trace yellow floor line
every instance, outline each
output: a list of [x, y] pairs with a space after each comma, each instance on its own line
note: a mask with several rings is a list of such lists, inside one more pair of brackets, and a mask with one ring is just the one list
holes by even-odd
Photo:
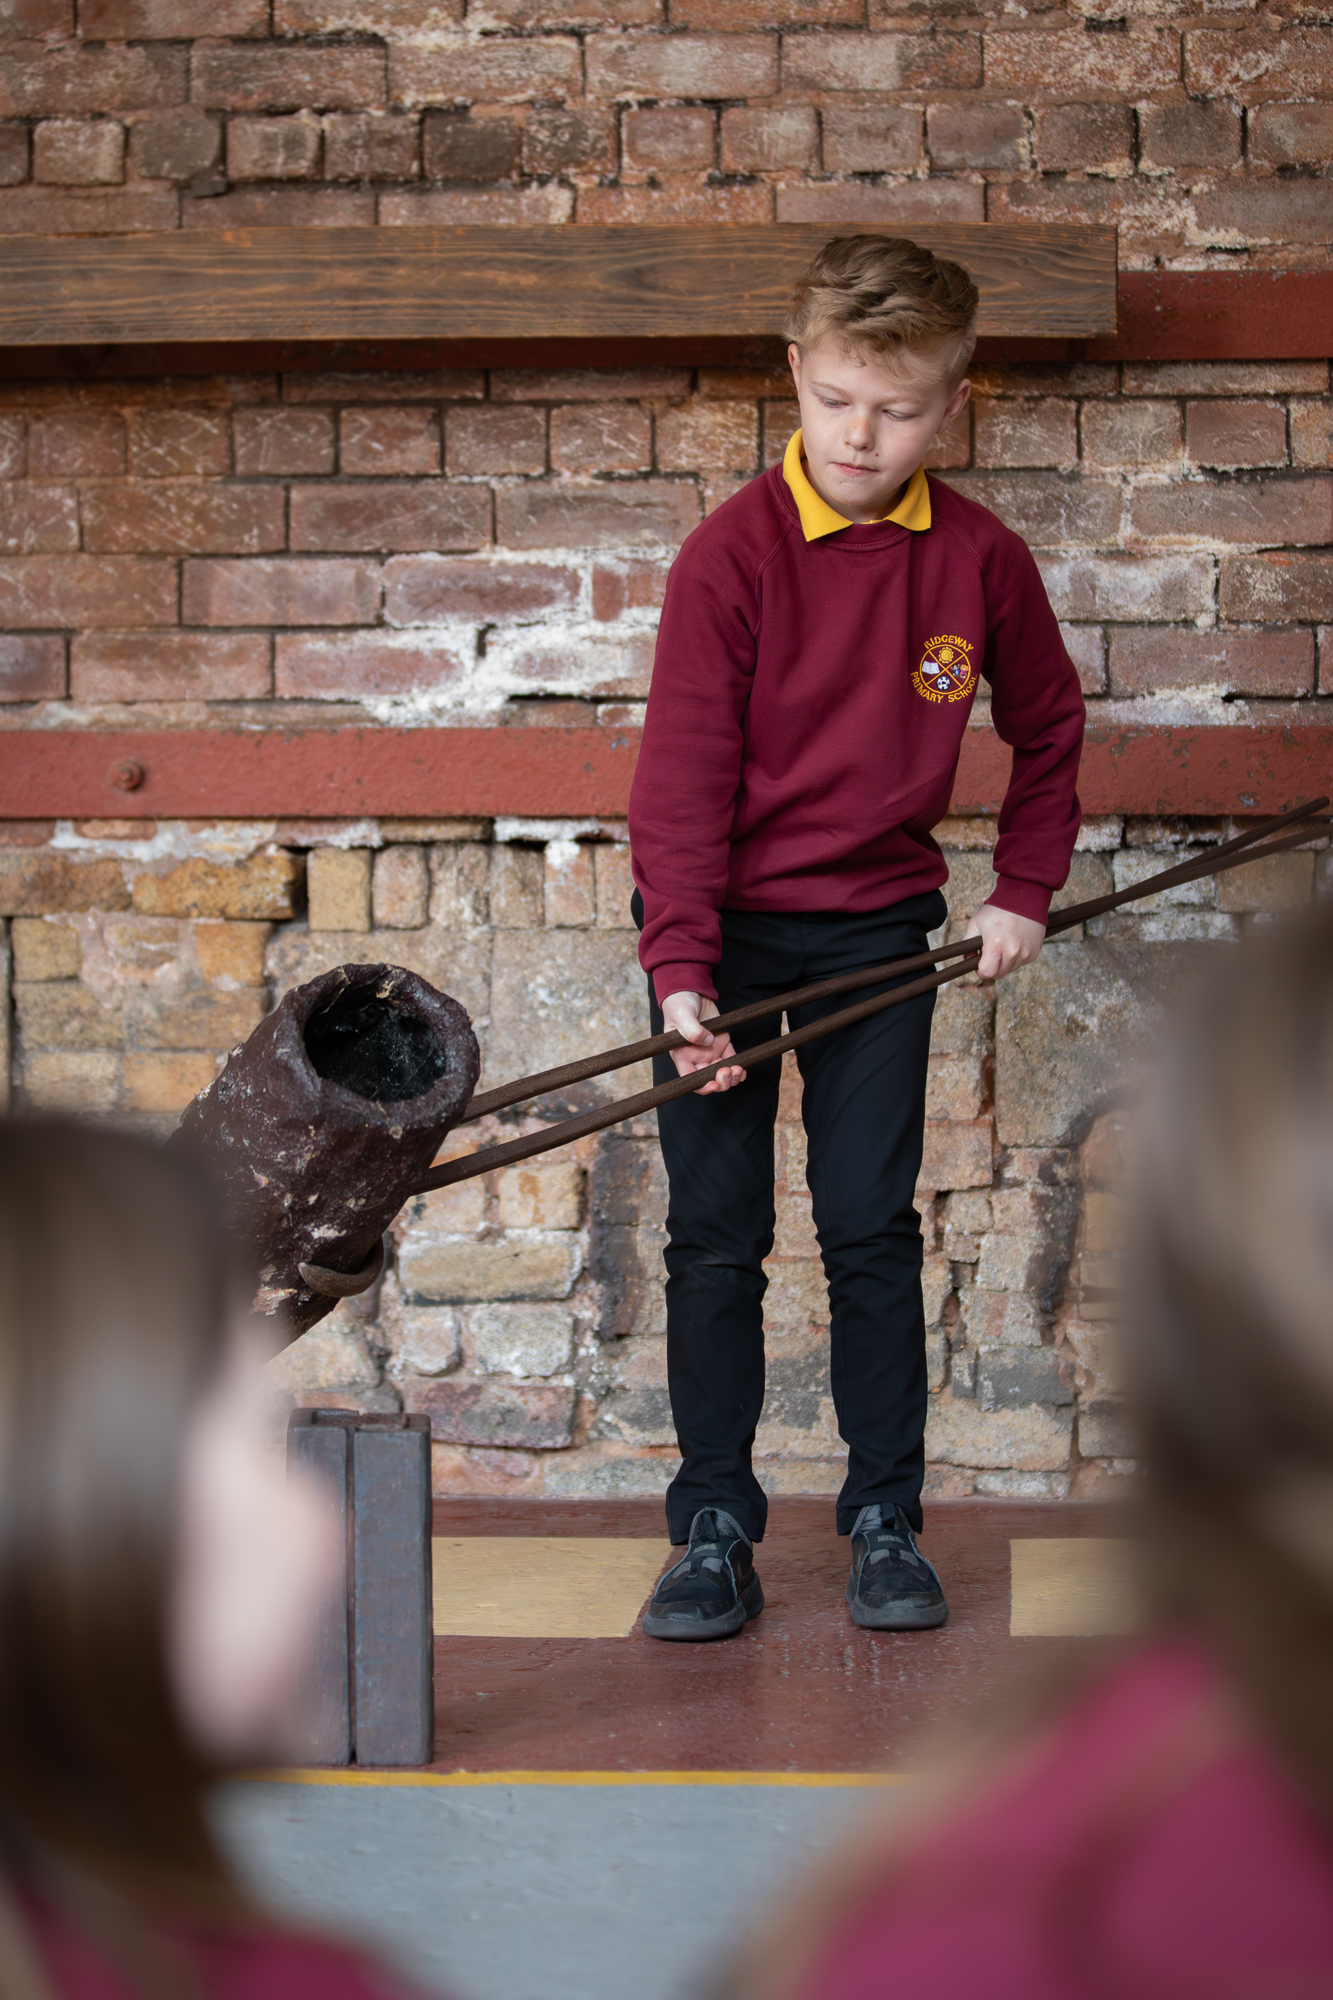
[[343, 1768], [300, 1768], [248, 1773], [249, 1781], [325, 1786], [431, 1787], [471, 1788], [507, 1785], [612, 1787], [629, 1786], [754, 1786], [810, 1788], [879, 1788], [914, 1782], [914, 1774], [872, 1774], [851, 1772], [637, 1771], [597, 1771], [517, 1770], [486, 1772], [430, 1772]]

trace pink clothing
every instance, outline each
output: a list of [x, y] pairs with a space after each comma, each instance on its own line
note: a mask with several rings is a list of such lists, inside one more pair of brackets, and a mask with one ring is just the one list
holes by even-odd
[[[169, 1948], [194, 1973], [198, 1992], [209, 2000], [424, 2000], [419, 1991], [348, 1949], [294, 1934], [266, 1930], [246, 1931], [174, 1927]], [[136, 2000], [135, 1991], [88, 1940], [43, 1905], [24, 1905], [51, 1982], [64, 2000]]]
[[1333, 1836], [1266, 1751], [1227, 1726], [1222, 1684], [1204, 1655], [1183, 1642], [1163, 1640], [1110, 1672], [973, 1802], [934, 1826], [882, 1884], [833, 1927], [798, 1989], [800, 2000], [1082, 2000], [1322, 2000], [1333, 1994]]

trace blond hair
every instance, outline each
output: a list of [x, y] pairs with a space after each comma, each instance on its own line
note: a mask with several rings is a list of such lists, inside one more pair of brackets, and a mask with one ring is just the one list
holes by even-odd
[[867, 234], [832, 239], [819, 251], [797, 281], [790, 296], [783, 332], [787, 339], [806, 349], [831, 336], [891, 360], [930, 360], [953, 384], [962, 378], [975, 344], [979, 291], [961, 265], [939, 257], [909, 239]]

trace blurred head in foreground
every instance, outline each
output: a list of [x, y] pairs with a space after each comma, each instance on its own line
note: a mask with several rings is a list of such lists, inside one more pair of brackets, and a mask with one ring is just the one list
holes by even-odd
[[865, 1836], [770, 1933], [727, 1990], [735, 2000], [856, 2000], [902, 1992], [921, 2000], [1074, 2000], [1074, 1996], [1280, 1998], [1333, 1993], [1333, 925], [1329, 913], [1229, 952], [1174, 1022], [1141, 1128], [1136, 1170], [1136, 1281], [1129, 1326], [1135, 1386], [1150, 1453], [1141, 1524], [1154, 1628], [1143, 1641], [1094, 1661], [1076, 1694], [978, 1760], [962, 1780], [903, 1807], [880, 1841]]
[[148, 1936], [158, 1918], [245, 1923], [249, 1914], [210, 1838], [201, 1798], [216, 1774], [281, 1752], [306, 1629], [333, 1576], [332, 1532], [315, 1495], [287, 1481], [280, 1456], [264, 1446], [261, 1352], [243, 1321], [211, 1195], [185, 1163], [141, 1142], [56, 1121], [0, 1123], [0, 1859], [9, 1891], [0, 1910], [0, 1992], [40, 1994], [43, 1961], [56, 1968], [50, 1991], [84, 1991], [66, 1962], [76, 1937], [114, 1962], [135, 1991], [209, 1990], [207, 1982], [176, 1983]]

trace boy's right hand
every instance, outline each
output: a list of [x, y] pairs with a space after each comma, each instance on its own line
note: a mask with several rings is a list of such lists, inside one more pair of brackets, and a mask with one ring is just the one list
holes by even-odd
[[[720, 1012], [715, 1002], [690, 990], [669, 995], [662, 1006], [665, 1028], [680, 1033], [688, 1045], [671, 1051], [671, 1056], [679, 1074], [685, 1077], [735, 1053], [729, 1034], [713, 1035], [704, 1024]], [[728, 1089], [744, 1080], [746, 1072], [741, 1066], [722, 1070], [715, 1079], [701, 1086], [697, 1095], [714, 1094]]]

